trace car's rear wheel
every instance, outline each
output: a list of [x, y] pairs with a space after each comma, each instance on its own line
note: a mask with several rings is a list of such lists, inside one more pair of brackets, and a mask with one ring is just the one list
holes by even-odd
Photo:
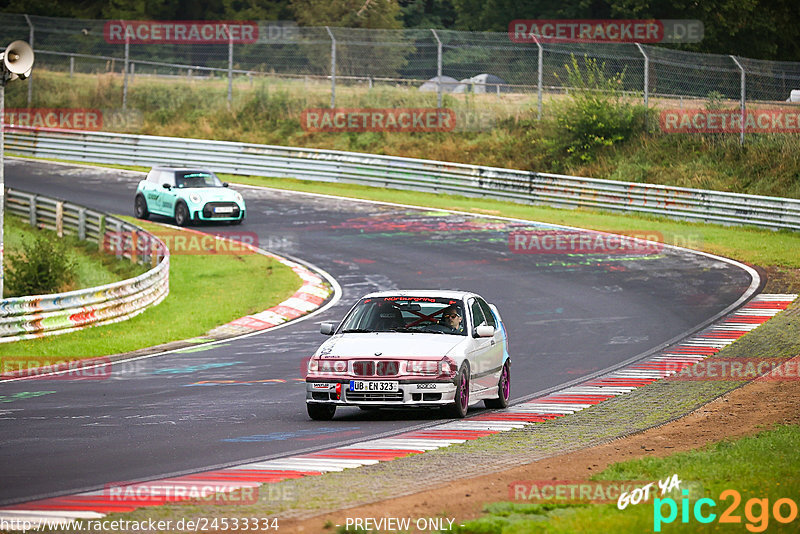
[[147, 203], [145, 198], [141, 195], [137, 195], [135, 199], [134, 206], [134, 213], [137, 218], [142, 219], [148, 219], [149, 215], [149, 212], [147, 208]]
[[499, 409], [500, 408], [507, 408], [510, 396], [510, 366], [508, 361], [506, 361], [502, 368], [498, 384], [498, 397], [491, 399], [485, 399], [484, 403], [487, 408]]
[[328, 421], [334, 418], [336, 406], [332, 404], [311, 403], [307, 403], [307, 411], [310, 418], [314, 420]]
[[450, 416], [457, 418], [464, 418], [467, 413], [469, 405], [469, 374], [466, 366], [463, 365], [456, 378], [456, 390], [454, 402], [449, 408]]
[[176, 205], [175, 212], [175, 220], [177, 225], [182, 227], [188, 225], [189, 221], [189, 213], [188, 209], [185, 204], [181, 202]]

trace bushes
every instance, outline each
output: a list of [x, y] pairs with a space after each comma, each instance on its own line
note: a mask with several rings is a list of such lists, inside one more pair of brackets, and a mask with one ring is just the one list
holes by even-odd
[[571, 166], [592, 162], [601, 150], [626, 141], [635, 134], [644, 131], [645, 110], [643, 106], [630, 103], [622, 92], [625, 71], [609, 76], [605, 73], [605, 65], [587, 57], [583, 59], [584, 69], [580, 67], [576, 58], [572, 55], [570, 64], [565, 65], [570, 91], [568, 98], [554, 103], [554, 115], [545, 126], [546, 134], [539, 140], [552, 162], [551, 167], [554, 172], [561, 172]]
[[6, 272], [6, 282], [10, 293], [17, 295], [34, 295], [54, 293], [59, 291], [75, 279], [75, 262], [71, 255], [67, 246], [62, 241], [55, 241], [45, 236], [41, 235], [36, 237], [31, 241], [27, 240], [23, 242], [21, 251], [9, 254], [8, 259], [8, 268]]

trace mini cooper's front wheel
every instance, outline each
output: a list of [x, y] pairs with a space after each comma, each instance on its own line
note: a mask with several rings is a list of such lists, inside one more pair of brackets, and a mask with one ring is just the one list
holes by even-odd
[[487, 408], [498, 409], [507, 408], [510, 396], [510, 366], [508, 361], [506, 361], [502, 368], [498, 384], [498, 397], [491, 399], [485, 399], [484, 403]]
[[450, 416], [456, 418], [464, 418], [467, 413], [469, 405], [469, 373], [466, 366], [463, 365], [456, 378], [456, 389], [454, 403], [449, 406], [448, 409]]
[[182, 227], [187, 225], [189, 222], [189, 213], [188, 209], [185, 204], [181, 203], [176, 204], [175, 213], [175, 220], [177, 225]]
[[148, 219], [149, 215], [149, 212], [147, 208], [147, 203], [145, 198], [141, 195], [137, 195], [135, 199], [134, 206], [134, 213], [137, 218], [142, 219]]
[[307, 411], [310, 418], [314, 420], [327, 421], [332, 420], [335, 414], [336, 406], [332, 404], [311, 403], [307, 403]]

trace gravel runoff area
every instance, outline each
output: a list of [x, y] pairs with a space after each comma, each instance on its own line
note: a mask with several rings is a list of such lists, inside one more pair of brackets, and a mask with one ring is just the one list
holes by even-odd
[[[447, 486], [452, 482], [500, 472], [602, 444], [669, 423], [746, 384], [742, 381], [690, 381], [662, 380], [573, 414], [441, 449], [361, 468], [285, 481], [263, 487], [262, 501], [245, 509], [279, 517], [282, 525], [292, 531], [322, 531], [323, 519], [316, 517], [350, 509], [350, 516], [356, 516], [354, 508]], [[716, 354], [713, 358], [779, 358], [788, 360], [800, 354], [800, 303], [795, 303], [787, 310]], [[449, 507], [446, 501], [429, 503], [440, 512]], [[788, 391], [785, 382], [761, 382]], [[630, 455], [621, 454], [615, 461], [630, 459]], [[708, 441], [715, 441], [726, 436], [708, 436]], [[267, 495], [281, 495], [279, 499], [269, 500]], [[654, 450], [642, 446], [642, 453]], [[317, 528], [308, 529], [316, 521]], [[792, 382], [793, 392], [798, 384]]]

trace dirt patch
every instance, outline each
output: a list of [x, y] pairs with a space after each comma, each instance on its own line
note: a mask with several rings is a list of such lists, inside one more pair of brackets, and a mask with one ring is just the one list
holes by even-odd
[[716, 400], [675, 421], [632, 436], [581, 451], [553, 457], [498, 473], [462, 480], [412, 495], [348, 509], [302, 521], [281, 521], [281, 528], [291, 532], [316, 533], [329, 533], [337, 530], [330, 525], [344, 525], [347, 518], [420, 517], [442, 516], [456, 519], [456, 524], [480, 516], [484, 503], [509, 499], [509, 484], [522, 480], [577, 480], [586, 479], [616, 462], [646, 457], [664, 457], [676, 452], [694, 449], [725, 439], [733, 439], [754, 434], [778, 424], [800, 424], [800, 381], [755, 381]]
[[778, 266], [761, 267], [762, 275], [767, 281], [763, 291], [765, 293], [800, 293], [800, 269], [790, 268]]

